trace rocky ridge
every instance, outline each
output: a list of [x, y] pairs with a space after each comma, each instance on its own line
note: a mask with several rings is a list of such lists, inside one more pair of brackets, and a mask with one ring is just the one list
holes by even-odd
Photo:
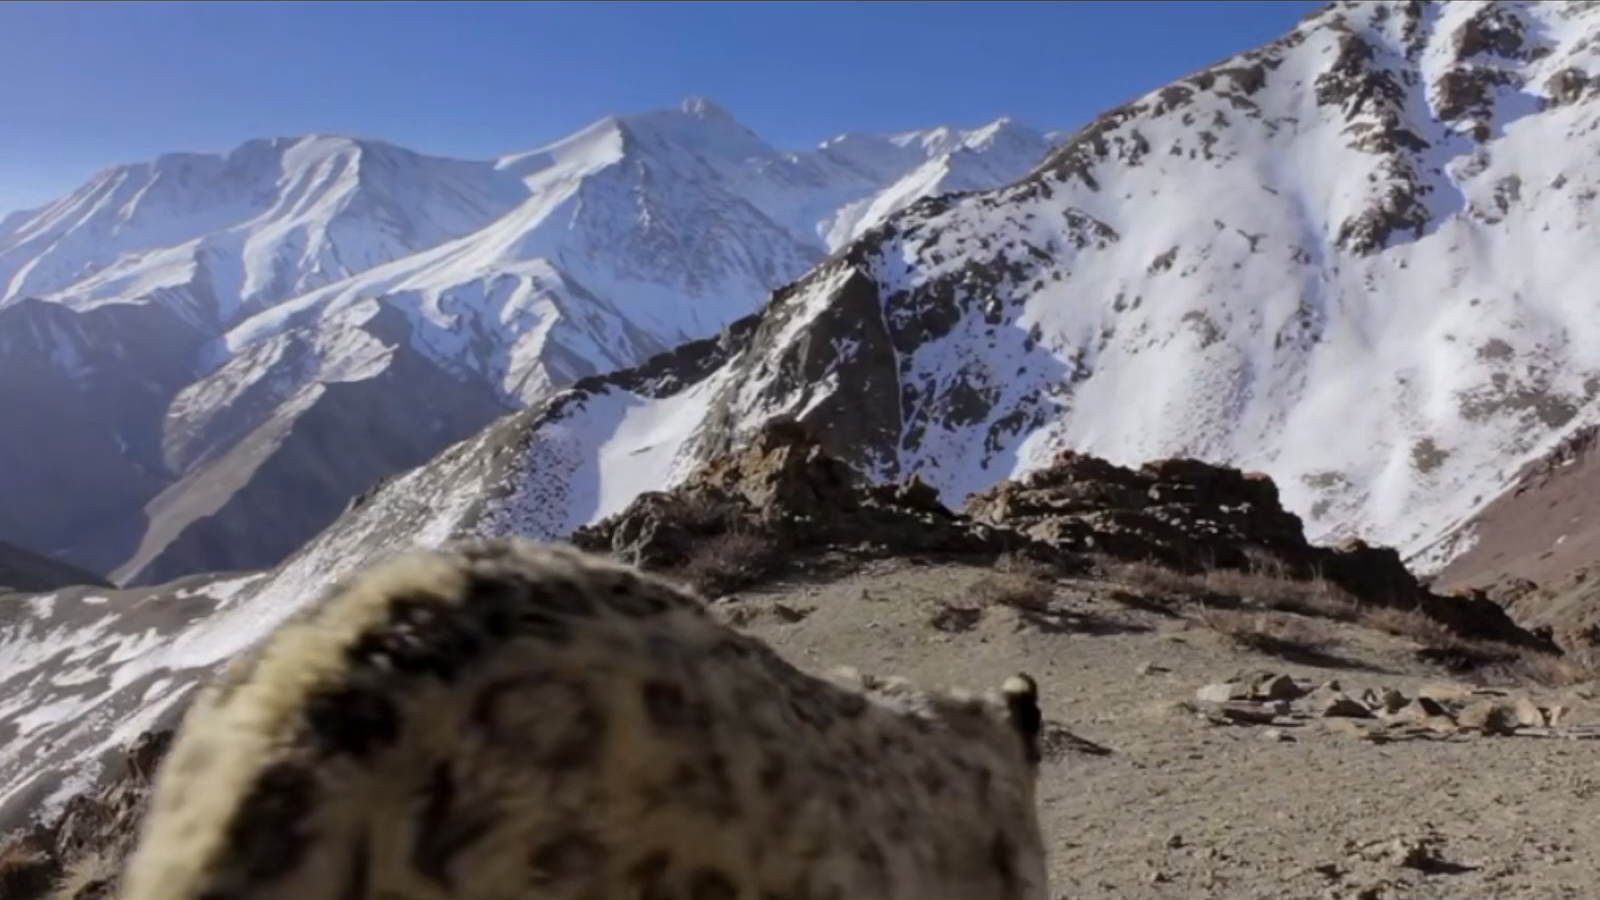
[[0, 543], [0, 594], [7, 592], [36, 592], [74, 585], [86, 585], [109, 588], [110, 584], [92, 573], [40, 555], [21, 547]]
[[[1054, 565], [1063, 572], [1084, 570], [1092, 559], [1149, 563], [1175, 571], [1245, 570], [1268, 561], [1289, 580], [1325, 579], [1362, 604], [1418, 611], [1464, 637], [1554, 650], [1516, 624], [1500, 606], [1478, 593], [1437, 596], [1409, 572], [1395, 551], [1352, 540], [1330, 548], [1307, 542], [1298, 517], [1284, 510], [1270, 477], [1186, 459], [1163, 460], [1130, 470], [1084, 454], [1065, 452], [1050, 466], [971, 497], [962, 512], [951, 511], [915, 476], [900, 484], [876, 484], [830, 454], [805, 426], [789, 418], [767, 423], [741, 452], [711, 461], [669, 492], [645, 492], [620, 512], [573, 532], [570, 542], [586, 551], [607, 553], [648, 569], [675, 570], [730, 536], [744, 536], [744, 559], [758, 540], [773, 563], [834, 551], [854, 559], [949, 554], [983, 561], [1013, 555]], [[756, 567], [750, 577], [768, 575]]]

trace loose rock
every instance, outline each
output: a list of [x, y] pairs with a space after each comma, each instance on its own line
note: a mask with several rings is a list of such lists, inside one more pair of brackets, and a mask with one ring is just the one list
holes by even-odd
[[1516, 697], [1512, 711], [1516, 724], [1521, 727], [1544, 727], [1547, 723], [1544, 712], [1526, 695]]
[[1223, 703], [1248, 699], [1251, 694], [1249, 686], [1234, 682], [1218, 682], [1205, 685], [1196, 691], [1196, 699], [1204, 702]]
[[1477, 731], [1489, 735], [1508, 735], [1515, 732], [1516, 720], [1513, 712], [1504, 705], [1494, 700], [1482, 700], [1467, 706], [1456, 715], [1456, 723], [1463, 728]]

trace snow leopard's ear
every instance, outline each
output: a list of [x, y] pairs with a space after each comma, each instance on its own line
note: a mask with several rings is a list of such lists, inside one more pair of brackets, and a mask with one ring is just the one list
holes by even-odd
[[1010, 722], [1022, 738], [1028, 763], [1038, 764], [1042, 757], [1041, 748], [1042, 714], [1040, 709], [1037, 682], [1027, 673], [1019, 673], [1008, 677], [1000, 688]]

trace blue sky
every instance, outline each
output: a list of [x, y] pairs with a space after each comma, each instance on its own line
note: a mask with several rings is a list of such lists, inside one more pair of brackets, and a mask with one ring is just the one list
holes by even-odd
[[1271, 39], [1319, 4], [1308, 2], [936, 2], [483, 3], [479, 2], [0, 2], [0, 211], [38, 205], [70, 191], [103, 165], [146, 159], [167, 151], [224, 151], [250, 138], [330, 131], [383, 138], [423, 152], [479, 159], [538, 146], [605, 115], [672, 106], [689, 95], [711, 98], [777, 147], [803, 147], [840, 132], [896, 130], [937, 124], [976, 125], [1006, 114], [1044, 128], [1075, 129], [1099, 112], [1188, 72]]

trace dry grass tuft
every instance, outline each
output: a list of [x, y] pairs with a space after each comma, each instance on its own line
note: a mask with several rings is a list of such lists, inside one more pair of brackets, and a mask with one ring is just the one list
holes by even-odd
[[1311, 656], [1323, 654], [1340, 643], [1325, 624], [1311, 618], [1278, 612], [1231, 609], [1203, 609], [1196, 618], [1201, 625], [1228, 638], [1238, 646], [1277, 656]]
[[1049, 609], [1055, 593], [1055, 583], [1035, 575], [996, 571], [987, 574], [974, 583], [971, 589], [975, 599], [984, 605], [1002, 605], [1030, 612], [1044, 612]]
[[1593, 682], [1600, 678], [1600, 667], [1591, 655], [1579, 653], [1557, 655], [1528, 648], [1492, 642], [1460, 638], [1441, 623], [1423, 614], [1420, 610], [1376, 607], [1363, 609], [1358, 623], [1364, 626], [1412, 641], [1419, 646], [1418, 656], [1459, 672], [1474, 674], [1480, 680], [1503, 680], [1515, 682], [1530, 682], [1553, 687], [1562, 687]]
[[1301, 579], [1293, 577], [1280, 562], [1259, 554], [1253, 557], [1250, 570], [1214, 569], [1197, 574], [1175, 571], [1150, 562], [1103, 561], [1102, 565], [1111, 579], [1168, 600], [1201, 604], [1207, 609], [1198, 617], [1201, 624], [1253, 649], [1275, 654], [1321, 652], [1336, 642], [1326, 629], [1316, 628], [1315, 618], [1350, 623], [1406, 639], [1418, 645], [1417, 657], [1463, 675], [1557, 686], [1580, 684], [1600, 680], [1600, 662], [1585, 655], [1556, 655], [1501, 643], [1464, 639], [1418, 609], [1363, 604], [1337, 586], [1321, 578]]
[[1275, 559], [1255, 554], [1250, 570], [1213, 568], [1201, 573], [1180, 572], [1152, 562], [1108, 562], [1103, 566], [1112, 580], [1173, 600], [1199, 602], [1227, 600], [1240, 604], [1343, 621], [1355, 621], [1363, 608], [1358, 601], [1336, 585], [1320, 577], [1308, 579], [1295, 578]]
[[1276, 610], [1341, 621], [1353, 621], [1359, 617], [1363, 606], [1344, 590], [1322, 578], [1300, 579], [1260, 572], [1218, 569], [1204, 573], [1204, 583], [1212, 592]]
[[771, 537], [754, 532], [738, 530], [713, 536], [697, 542], [690, 556], [676, 572], [676, 576], [700, 593], [710, 596], [724, 594], [755, 583], [770, 573], [778, 562], [777, 544]]
[[1150, 561], [1129, 561], [1102, 559], [1099, 566], [1108, 580], [1137, 589], [1143, 592], [1177, 600], [1203, 600], [1209, 593], [1201, 577], [1193, 574], [1177, 571]]

